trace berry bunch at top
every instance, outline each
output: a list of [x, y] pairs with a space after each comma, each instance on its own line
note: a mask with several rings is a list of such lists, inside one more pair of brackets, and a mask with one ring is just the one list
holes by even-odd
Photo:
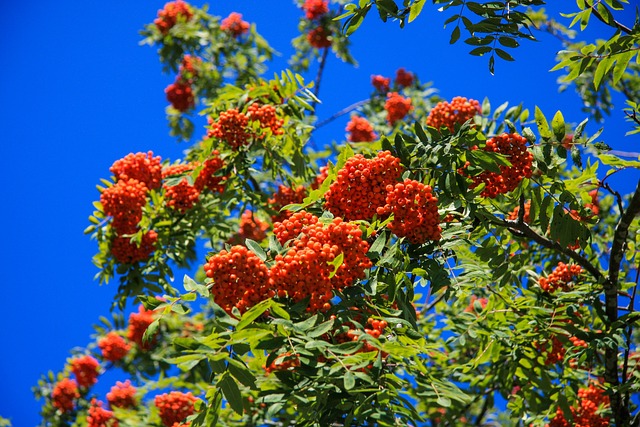
[[[270, 271], [270, 288], [276, 290], [279, 297], [287, 297], [296, 303], [309, 298], [308, 312], [328, 309], [334, 292], [353, 285], [356, 280], [364, 278], [365, 270], [373, 266], [366, 254], [369, 248], [368, 243], [362, 239], [362, 232], [357, 225], [344, 221], [340, 218], [334, 218], [330, 223], [325, 225], [314, 219], [297, 216], [293, 221], [304, 220], [307, 224], [294, 225], [294, 229], [299, 228], [301, 233], [291, 242], [291, 248], [283, 255], [277, 255]], [[336, 268], [333, 264], [334, 260], [342, 255], [342, 263]], [[278, 239], [283, 240], [287, 237], [280, 235]], [[276, 223], [276, 229], [280, 228]]]
[[237, 38], [248, 32], [250, 26], [248, 22], [242, 20], [242, 14], [235, 12], [231, 12], [229, 16], [222, 20], [220, 28], [223, 31], [229, 33], [233, 37]]
[[[497, 195], [506, 193], [514, 190], [523, 179], [531, 177], [532, 171], [533, 156], [527, 149], [527, 140], [523, 137], [514, 133], [510, 134], [504, 133], [488, 140], [483, 150], [504, 155], [511, 164], [511, 166], [500, 165], [500, 174], [494, 172], [488, 171], [483, 172], [478, 175], [470, 177], [473, 182], [469, 188], [474, 188], [483, 183], [487, 185], [480, 194], [484, 197], [495, 198]], [[464, 167], [459, 170], [459, 173], [465, 174], [465, 170], [471, 163], [467, 162]], [[473, 147], [472, 151], [479, 148]]]
[[307, 42], [313, 47], [319, 49], [330, 47], [332, 43], [330, 39], [331, 31], [322, 23], [323, 19], [329, 12], [328, 1], [326, 0], [305, 0], [302, 8], [305, 13], [305, 18], [308, 20], [313, 22], [316, 27], [307, 33]]
[[454, 97], [450, 103], [446, 101], [440, 102], [432, 109], [426, 121], [427, 125], [439, 129], [443, 127], [448, 128], [450, 132], [454, 132], [455, 124], [461, 125], [472, 118], [476, 115], [481, 113], [481, 108], [479, 102], [473, 99], [468, 99], [464, 97]]
[[114, 175], [117, 181], [125, 181], [129, 179], [134, 179], [144, 184], [150, 190], [156, 189], [160, 188], [162, 179], [162, 169], [160, 156], [153, 156], [153, 151], [145, 153], [140, 152], [135, 154], [131, 153], [113, 163], [110, 170]]
[[326, 0], [306, 0], [302, 7], [305, 12], [306, 19], [311, 20], [316, 20], [321, 18], [321, 17], [329, 12], [328, 3]]
[[348, 221], [355, 220], [371, 220], [377, 212], [377, 208], [386, 206], [386, 185], [395, 185], [403, 171], [400, 160], [387, 151], [381, 151], [372, 159], [367, 159], [359, 154], [348, 159], [344, 166], [338, 173], [336, 178], [325, 195], [325, 209], [331, 212], [334, 216], [341, 217]]
[[172, 27], [180, 20], [188, 21], [193, 17], [193, 13], [189, 4], [188, 4], [182, 0], [178, 0], [166, 3], [163, 9], [158, 11], [158, 16], [154, 21], [154, 23], [158, 29], [162, 34], [167, 34]]
[[391, 214], [395, 215], [387, 227], [399, 237], [407, 237], [410, 243], [421, 244], [429, 240], [438, 241], [441, 237], [441, 229], [439, 225], [438, 200], [432, 193], [431, 187], [415, 180], [406, 179], [401, 183], [387, 185], [386, 205], [377, 209], [377, 213], [381, 217]]
[[539, 280], [539, 284], [542, 289], [547, 292], [552, 293], [559, 289], [566, 292], [570, 290], [578, 278], [582, 274], [583, 270], [581, 266], [574, 264], [566, 264], [560, 261], [557, 266], [553, 271], [553, 272], [546, 277], [541, 277]]

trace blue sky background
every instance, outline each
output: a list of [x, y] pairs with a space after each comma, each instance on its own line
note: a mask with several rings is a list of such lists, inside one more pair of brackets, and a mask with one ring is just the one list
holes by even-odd
[[[39, 424], [39, 403], [34, 400], [30, 390], [44, 372], [62, 370], [71, 348], [88, 344], [99, 315], [108, 315], [116, 283], [101, 287], [93, 278], [97, 271], [91, 260], [97, 245], [82, 233], [99, 194], [95, 187], [101, 177], [108, 177], [110, 164], [129, 153], [152, 150], [163, 158], [177, 159], [184, 148], [168, 135], [164, 109], [167, 103], [163, 90], [175, 77], [162, 74], [154, 48], [139, 45], [139, 29], [153, 20], [165, 1], [123, 2], [64, 0], [55, 1], [34, 0], [5, 3], [0, 19], [0, 113], [3, 178], [0, 188], [0, 222], [4, 227], [0, 268], [3, 296], [0, 329], [0, 415], [12, 419], [14, 427], [31, 426]], [[486, 58], [469, 57], [467, 45], [448, 45], [450, 30], [441, 31], [445, 17], [428, 5], [419, 19], [401, 31], [395, 23], [382, 24], [373, 12], [352, 39], [354, 55], [360, 64], [356, 69], [330, 57], [319, 94], [324, 103], [317, 108], [320, 120], [371, 94], [371, 74], [393, 75], [400, 66], [418, 74], [422, 81], [432, 81], [444, 99], [461, 96], [482, 100], [488, 95], [494, 107], [507, 100], [513, 105], [523, 102], [530, 110], [537, 104], [548, 117], [561, 108], [566, 121], [577, 123], [584, 119], [579, 98], [571, 91], [558, 95], [556, 81], [558, 73], [548, 73], [560, 44], [550, 36], [540, 35], [541, 43], [526, 43], [514, 52], [516, 63], [497, 62], [495, 77], [488, 74]], [[285, 67], [291, 53], [290, 40], [297, 35], [297, 22], [302, 13], [291, 1], [220, 0], [213, 2], [209, 12], [225, 17], [232, 11], [243, 13], [245, 20], [256, 23], [259, 31], [282, 55], [271, 64], [268, 78]], [[602, 139], [617, 150], [638, 151], [637, 137], [623, 137], [628, 128], [619, 111], [608, 121]], [[320, 144], [343, 140], [347, 116], [320, 130], [313, 138]], [[632, 172], [614, 181], [628, 193], [639, 177]], [[589, 36], [607, 36], [610, 32], [595, 28]], [[563, 2], [569, 12], [573, 2]]]

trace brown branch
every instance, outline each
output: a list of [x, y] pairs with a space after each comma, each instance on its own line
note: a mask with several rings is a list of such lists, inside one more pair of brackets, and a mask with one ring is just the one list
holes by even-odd
[[522, 236], [527, 237], [533, 240], [537, 243], [549, 249], [551, 249], [561, 253], [572, 259], [586, 270], [599, 282], [603, 281], [604, 277], [600, 270], [595, 266], [585, 257], [570, 249], [563, 247], [557, 242], [551, 240], [535, 232], [528, 224], [514, 220], [503, 220], [495, 219], [494, 222], [501, 226], [505, 226], [511, 232], [515, 231], [521, 233]]
[[[320, 85], [328, 53], [329, 48], [325, 47], [322, 54], [319, 64], [318, 72], [316, 76], [315, 83], [315, 89], [314, 94], [316, 98], [318, 98], [320, 89]], [[314, 112], [318, 101], [314, 101], [312, 105]]]
[[591, 5], [590, 7], [594, 16], [595, 16], [602, 22], [617, 29], [626, 33], [627, 34], [631, 34], [632, 30], [623, 24], [619, 22], [614, 19], [613, 21], [613, 25], [609, 24], [599, 12], [595, 6], [596, 5]]
[[337, 112], [328, 118], [322, 121], [317, 123], [315, 127], [317, 129], [328, 124], [333, 121], [342, 116], [350, 112], [355, 110], [361, 106], [364, 105], [370, 101], [370, 99], [366, 99], [359, 101], [352, 104]]
[[[608, 277], [604, 283], [605, 303], [605, 311], [610, 325], [618, 319], [618, 284], [621, 264], [625, 251], [629, 228], [636, 215], [640, 214], [640, 180], [626, 210], [622, 214], [616, 226], [611, 249]], [[609, 346], [605, 351], [605, 380], [615, 388], [620, 384], [618, 373], [618, 348]], [[630, 416], [628, 406], [624, 403], [618, 390], [610, 396], [612, 411], [615, 417], [616, 426], [628, 426]]]

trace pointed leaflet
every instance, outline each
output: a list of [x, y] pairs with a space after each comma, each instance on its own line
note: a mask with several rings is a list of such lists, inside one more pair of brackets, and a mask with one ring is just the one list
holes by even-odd
[[552, 138], [553, 134], [552, 134], [547, 121], [544, 115], [537, 105], [535, 108], [535, 120], [538, 127], [539, 134], [544, 140], [548, 140]]
[[227, 371], [221, 377], [217, 385], [221, 389], [224, 396], [231, 407], [234, 411], [240, 415], [242, 415], [244, 411], [241, 393], [236, 383], [229, 374]]

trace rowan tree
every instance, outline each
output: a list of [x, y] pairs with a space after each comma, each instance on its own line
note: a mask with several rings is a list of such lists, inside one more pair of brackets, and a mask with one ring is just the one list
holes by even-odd
[[[509, 52], [546, 30], [561, 38], [566, 47], [557, 57], [564, 87], [576, 87], [588, 114], [581, 123], [566, 123], [562, 114], [523, 104], [493, 106], [488, 99], [441, 98], [419, 78], [419, 70], [406, 70], [399, 63], [396, 77], [373, 76], [370, 97], [339, 113], [353, 116], [340, 143], [317, 152], [309, 142], [319, 122], [314, 113], [324, 63], [333, 56], [352, 64], [349, 38], [373, 8], [381, 18], [410, 26], [426, 5], [425, 0], [360, 2], [300, 0], [300, 20], [291, 67], [268, 80], [262, 73], [274, 50], [238, 12], [222, 18], [181, 0], [170, 2], [143, 28], [144, 43], [156, 48], [165, 71], [177, 74], [175, 83], [166, 89], [169, 132], [190, 145], [181, 159], [162, 159], [152, 153], [134, 153], [113, 162], [112, 176], [102, 181], [87, 231], [99, 244], [94, 260], [100, 282], [118, 281], [111, 320], [102, 320], [91, 343], [75, 351], [62, 370], [45, 375], [34, 391], [42, 401], [42, 426], [214, 426], [441, 426], [490, 425], [513, 426], [639, 426], [639, 378], [636, 244], [640, 238], [640, 180], [632, 193], [623, 195], [608, 179], [615, 173], [637, 180], [640, 161], [599, 140], [600, 131], [588, 133], [587, 122], [610, 114], [627, 114], [632, 134], [640, 132], [639, 24], [620, 20], [628, 6], [616, 0], [568, 6], [568, 28], [545, 14], [542, 0], [483, 1], [433, 0], [446, 14], [453, 44], [466, 32], [472, 55], [487, 55], [492, 74], [498, 60], [514, 60]], [[590, 43], [575, 38], [592, 20], [611, 28], [611, 38]], [[97, 395], [92, 387], [108, 369], [123, 375], [106, 396]], [[628, 103], [622, 112], [612, 103], [611, 91], [620, 91]], [[177, 269], [188, 269], [180, 287], [173, 279]], [[139, 307], [125, 319], [122, 311], [127, 305]], [[198, 128], [198, 114], [207, 118]]]

